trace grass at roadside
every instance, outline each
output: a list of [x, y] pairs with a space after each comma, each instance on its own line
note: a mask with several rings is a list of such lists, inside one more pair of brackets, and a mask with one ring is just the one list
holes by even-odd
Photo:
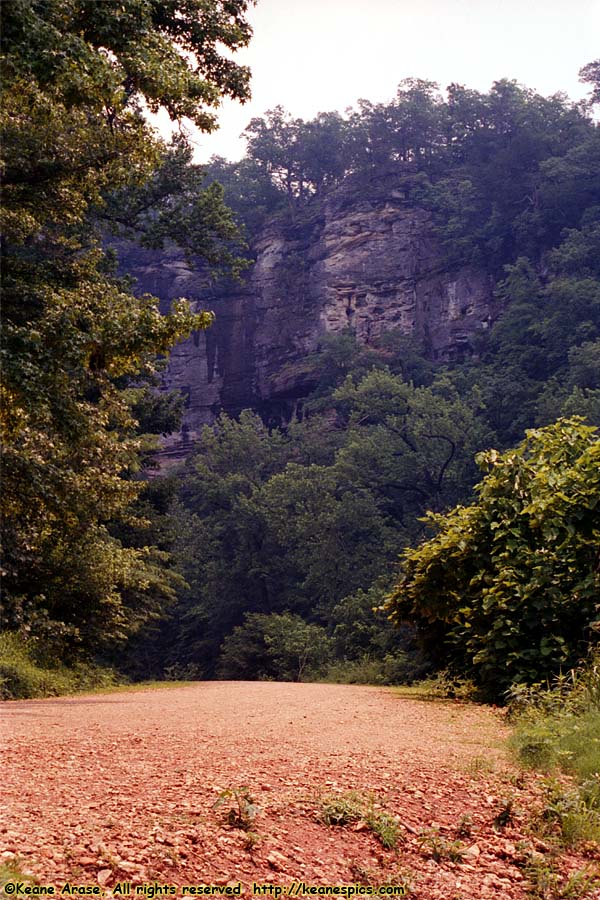
[[407, 685], [395, 685], [392, 689], [397, 696], [413, 699], [432, 701], [440, 700], [444, 701], [451, 700], [462, 702], [475, 703], [482, 702], [478, 689], [470, 679], [456, 677], [444, 670], [430, 675], [423, 679]]
[[600, 710], [588, 710], [579, 712], [567, 712], [549, 715], [539, 714], [522, 720], [518, 723], [513, 743], [522, 761], [530, 766], [546, 771], [557, 767], [583, 781], [594, 777], [600, 770]]
[[0, 700], [34, 699], [81, 694], [109, 693], [127, 691], [136, 691], [157, 688], [170, 688], [184, 685], [190, 682], [170, 680], [130, 683], [119, 673], [112, 668], [104, 667], [85, 662], [79, 662], [69, 666], [60, 662], [40, 663], [25, 642], [15, 633], [6, 632], [0, 635]]
[[[536, 817], [536, 829], [546, 836], [555, 838], [565, 846], [576, 846], [584, 842], [600, 843], [600, 655], [596, 654], [580, 669], [561, 677], [551, 686], [516, 687], [512, 692], [510, 709], [515, 728], [511, 744], [520, 761], [528, 766], [547, 773], [545, 804]], [[572, 782], [567, 784], [561, 774], [572, 776]]]
[[36, 658], [33, 651], [17, 633], [6, 632], [0, 635], [0, 699], [29, 699], [33, 698], [64, 695], [86, 690], [114, 687], [118, 682], [118, 676], [113, 670], [81, 662], [68, 666], [59, 661], [41, 661]]

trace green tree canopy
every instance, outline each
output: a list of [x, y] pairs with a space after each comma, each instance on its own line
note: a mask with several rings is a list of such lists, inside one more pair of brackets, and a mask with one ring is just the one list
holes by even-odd
[[513, 682], [538, 682], [577, 662], [600, 636], [600, 443], [597, 430], [576, 418], [560, 421], [543, 429], [529, 431], [520, 446], [501, 454], [494, 450], [481, 454], [478, 461], [487, 474], [477, 488], [478, 501], [469, 507], [458, 506], [447, 514], [430, 514], [429, 518], [437, 533], [433, 538], [404, 553], [401, 577], [386, 606], [395, 622], [408, 620], [418, 623], [422, 641], [437, 659], [473, 676], [496, 699]]
[[333, 393], [333, 402], [347, 422], [346, 444], [337, 453], [335, 467], [341, 482], [370, 489], [377, 498], [381, 508], [399, 523], [407, 541], [415, 537], [418, 517], [428, 509], [443, 509], [469, 490], [474, 478], [472, 459], [474, 452], [484, 445], [485, 432], [477, 416], [481, 404], [476, 392], [461, 398], [452, 383], [442, 374], [429, 386], [416, 386], [386, 369], [374, 369], [356, 382], [351, 375]]
[[[68, 639], [72, 646], [90, 648], [100, 640], [122, 637], [157, 609], [173, 591], [173, 580], [165, 575], [163, 554], [149, 546], [126, 546], [115, 534], [115, 522], [144, 527], [131, 513], [131, 502], [138, 496], [139, 442], [131, 395], [122, 390], [133, 378], [138, 382], [156, 369], [156, 359], [190, 331], [210, 325], [210, 314], [192, 315], [185, 302], [176, 303], [170, 316], [159, 315], [157, 299], [146, 295], [135, 299], [124, 282], [116, 278], [101, 247], [100, 212], [108, 210], [107, 196], [120, 191], [139, 198], [133, 226], [155, 244], [165, 236], [179, 238], [164, 209], [144, 219], [138, 203], [186, 154], [181, 142], [171, 155], [144, 117], [144, 110], [166, 109], [172, 119], [191, 118], [201, 129], [214, 128], [214, 109], [223, 95], [244, 99], [248, 96], [248, 70], [229, 59], [226, 52], [245, 45], [250, 37], [245, 0], [166, 0], [125, 0], [118, 4], [68, 0], [10, 0], [2, 5], [2, 164], [4, 175], [2, 260], [3, 296], [2, 393], [5, 625], [48, 629]], [[197, 183], [189, 186], [186, 206], [198, 239], [191, 249], [215, 257], [215, 243], [230, 236], [229, 225], [214, 214], [215, 189], [206, 201], [197, 197]]]
[[307, 623], [299, 616], [286, 612], [281, 614], [274, 613], [269, 615], [250, 613], [246, 616], [243, 624], [236, 627], [223, 643], [220, 657], [219, 674], [223, 678], [272, 679], [288, 681], [302, 681], [308, 671], [312, 674], [326, 663], [331, 650], [331, 644], [324, 629], [317, 625]]

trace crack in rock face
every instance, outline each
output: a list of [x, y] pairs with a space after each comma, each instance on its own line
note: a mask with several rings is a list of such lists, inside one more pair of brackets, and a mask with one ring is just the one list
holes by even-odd
[[432, 360], [446, 360], [471, 352], [473, 335], [488, 328], [499, 313], [490, 276], [474, 268], [447, 270], [427, 212], [407, 206], [392, 190], [371, 200], [353, 194], [343, 185], [314, 211], [309, 210], [296, 221], [271, 220], [257, 236], [252, 247], [256, 260], [240, 282], [210, 282], [203, 268], [194, 269], [175, 251], [159, 253], [124, 244], [118, 248], [122, 269], [137, 278], [136, 290], [158, 296], [165, 311], [176, 297], [187, 297], [197, 309], [212, 309], [217, 318], [209, 331], [198, 333], [173, 349], [164, 378], [164, 388], [182, 393], [185, 407], [182, 431], [164, 440], [162, 460], [183, 458], [188, 453], [202, 426], [211, 423], [222, 409], [232, 415], [247, 407], [258, 408], [273, 424], [289, 418], [298, 402], [314, 388], [316, 373], [307, 362], [307, 355], [317, 350], [324, 334], [337, 334], [351, 328], [360, 344], [372, 345], [385, 333], [394, 330], [420, 340]]

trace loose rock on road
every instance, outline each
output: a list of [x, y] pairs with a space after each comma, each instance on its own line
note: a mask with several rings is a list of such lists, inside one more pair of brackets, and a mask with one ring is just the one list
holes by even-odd
[[[535, 779], [518, 776], [504, 753], [506, 729], [499, 714], [490, 708], [406, 699], [384, 688], [308, 684], [213, 682], [174, 688], [1, 704], [3, 725], [3, 814], [0, 829], [0, 852], [44, 884], [99, 884], [107, 895], [120, 885], [177, 885], [233, 885], [241, 882], [247, 896], [254, 885], [382, 885], [411, 886], [409, 896], [426, 900], [519, 900], [526, 897], [525, 879], [518, 860], [517, 843], [526, 838], [524, 810], [535, 801]], [[376, 811], [396, 818], [401, 836], [397, 849], [386, 850], [363, 821], [332, 828], [318, 819], [325, 797], [355, 792]], [[242, 829], [231, 826], [227, 812], [250, 796], [259, 810]], [[460, 849], [458, 858], [433, 859], [435, 847]], [[511, 798], [515, 814], [503, 828], [496, 823]]]

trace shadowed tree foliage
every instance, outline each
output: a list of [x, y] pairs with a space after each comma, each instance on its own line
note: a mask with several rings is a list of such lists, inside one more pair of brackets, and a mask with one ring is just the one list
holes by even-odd
[[308, 673], [314, 677], [327, 661], [332, 646], [326, 632], [321, 626], [306, 623], [301, 617], [287, 613], [266, 615], [251, 613], [246, 616], [243, 625], [236, 626], [231, 634], [227, 636], [222, 645], [218, 672], [221, 678], [283, 680], [302, 681]]
[[125, 283], [115, 278], [100, 244], [99, 214], [110, 210], [109, 193], [129, 198], [130, 223], [154, 247], [166, 237], [180, 239], [182, 225], [192, 235], [190, 249], [216, 262], [220, 242], [231, 237], [231, 223], [222, 218], [218, 189], [200, 196], [198, 180], [188, 180], [186, 201], [171, 217], [165, 205], [153, 215], [144, 215], [143, 199], [154, 200], [153, 190], [189, 161], [189, 152], [181, 140], [169, 151], [144, 118], [144, 110], [166, 109], [173, 120], [189, 118], [206, 131], [215, 127], [214, 111], [222, 96], [248, 98], [248, 72], [225, 54], [249, 42], [245, 0], [205, 2], [200, 0], [124, 0], [119, 4], [66, 0], [8, 0], [2, 6], [2, 161], [4, 176], [2, 258], [3, 298], [2, 393], [5, 598], [2, 623], [80, 650], [123, 637], [171, 599], [177, 579], [166, 571], [164, 552], [137, 539], [131, 547], [116, 536], [116, 524], [143, 532], [145, 520], [131, 511], [142, 485], [136, 478], [141, 446], [127, 385], [155, 372], [157, 357], [192, 330], [210, 325], [210, 314], [192, 315], [185, 302], [177, 302], [169, 316], [160, 315], [155, 297], [133, 297]]

